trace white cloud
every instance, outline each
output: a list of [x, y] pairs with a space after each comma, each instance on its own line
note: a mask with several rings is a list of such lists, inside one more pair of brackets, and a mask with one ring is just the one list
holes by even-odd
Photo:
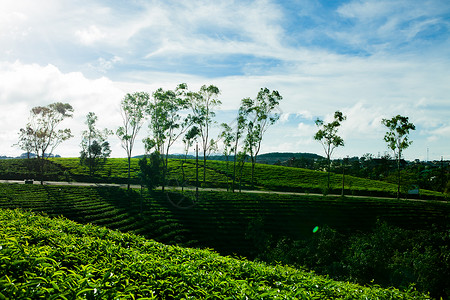
[[[235, 110], [243, 97], [255, 97], [261, 87], [279, 91], [283, 97], [281, 104], [282, 121], [269, 130], [264, 150], [277, 148], [270, 141], [288, 151], [317, 149], [310, 135], [314, 128], [312, 120], [329, 116], [338, 109], [349, 115], [341, 130], [350, 151], [384, 148], [379, 119], [397, 114], [409, 115], [418, 127], [420, 141], [413, 148], [424, 144], [428, 135], [442, 138], [447, 131], [443, 129], [449, 117], [450, 74], [446, 31], [449, 27], [448, 17], [449, 5], [441, 1], [428, 1], [424, 4], [418, 1], [347, 1], [327, 16], [334, 18], [311, 28], [286, 21], [284, 3], [271, 1], [192, 1], [177, 3], [170, 1], [151, 1], [130, 3], [86, 1], [82, 5], [73, 1], [4, 1], [0, 5], [0, 54], [6, 62], [0, 63], [0, 112], [6, 121], [1, 121], [8, 130], [0, 133], [3, 138], [23, 125], [31, 107], [59, 100], [71, 102], [76, 110], [76, 118], [66, 123], [79, 129], [88, 110], [97, 112], [102, 126], [118, 127], [118, 104], [125, 93], [143, 90], [151, 92], [160, 87], [173, 89], [178, 83], [186, 82], [192, 91], [204, 84], [215, 84], [221, 89], [222, 111]], [[299, 14], [308, 19], [324, 18], [316, 15], [321, 6], [309, 3]], [[60, 150], [77, 156], [79, 142], [74, 140]], [[421, 36], [443, 30], [437, 45]], [[334, 39], [333, 43], [313, 44], [324, 36]], [[302, 39], [305, 33], [314, 46], [306, 47]], [[113, 156], [123, 156], [120, 146], [115, 145]], [[445, 149], [449, 144], [436, 142], [433, 147]], [[10, 115], [21, 115], [21, 122], [13, 122]], [[199, 75], [198, 66], [212, 75]], [[286, 143], [285, 136], [292, 137], [298, 140]], [[300, 31], [291, 37], [292, 26]], [[11, 143], [15, 134], [7, 138], [6, 145]], [[421, 49], [421, 43], [434, 45]], [[232, 71], [221, 73], [221, 68]], [[0, 153], [11, 151], [1, 148]]]
[[[90, 80], [86, 78], [79, 72], [63, 73], [55, 66], [49, 65], [43, 67], [35, 64], [31, 65], [16, 62], [12, 63], [0, 63], [1, 68], [0, 77], [0, 117], [1, 123], [0, 134], [3, 138], [1, 153], [8, 154], [18, 153], [16, 149], [9, 147], [16, 142], [17, 134], [20, 128], [26, 125], [28, 115], [33, 106], [46, 105], [57, 101], [70, 103], [75, 109], [74, 119], [65, 121], [63, 126], [68, 126], [78, 137], [70, 140], [58, 148], [57, 152], [63, 155], [78, 155], [79, 134], [83, 125], [85, 116], [90, 110], [97, 113], [99, 117], [99, 125], [111, 128], [116, 128], [120, 117], [118, 109], [120, 100], [125, 93], [116, 87], [114, 83], [105, 78]], [[116, 154], [120, 155], [114, 147]]]
[[341, 15], [348, 18], [355, 18], [359, 19], [363, 21], [367, 21], [376, 18], [384, 17], [392, 11], [393, 3], [395, 1], [352, 1], [344, 4], [338, 8], [337, 12]]
[[106, 36], [107, 35], [96, 26], [92, 25], [87, 28], [75, 31], [75, 35], [79, 38], [80, 42], [86, 45], [90, 45], [96, 42], [105, 38]]

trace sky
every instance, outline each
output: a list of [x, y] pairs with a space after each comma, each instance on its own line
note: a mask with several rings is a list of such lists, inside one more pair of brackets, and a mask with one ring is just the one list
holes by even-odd
[[[370, 153], [376, 156], [391, 153], [383, 139], [386, 130], [380, 120], [400, 114], [407, 117], [417, 128], [409, 134], [413, 144], [403, 152], [406, 159], [437, 160], [450, 158], [450, 2], [446, 0], [387, 0], [313, 1], [299, 0], [273, 1], [269, 0], [241, 1], [166, 1], [136, 0], [132, 1], [82, 0], [2, 0], [0, 4], [0, 155], [16, 156], [23, 152], [12, 145], [17, 142], [19, 129], [25, 127], [32, 108], [56, 102], [68, 102], [74, 107], [74, 117], [61, 122], [61, 128], [71, 128], [74, 137], [59, 146], [54, 153], [67, 157], [79, 157], [81, 136], [88, 111], [98, 115], [98, 127], [115, 130], [121, 125], [120, 102], [126, 94], [141, 91], [152, 93], [158, 88], [173, 89], [180, 83], [186, 83], [191, 91], [196, 91], [203, 85], [216, 85], [221, 91], [219, 98], [223, 104], [216, 110], [218, 123], [233, 123], [241, 98], [255, 98], [261, 87], [279, 91], [283, 98], [277, 112], [281, 114], [279, 122], [269, 128], [264, 137], [261, 152], [308, 152], [324, 155], [322, 146], [312, 138], [317, 130], [314, 121], [319, 118], [330, 122], [335, 111], [340, 110], [347, 116], [339, 131], [346, 145], [335, 150], [334, 157], [359, 156]], [[127, 157], [116, 135], [109, 137], [113, 157]], [[140, 132], [133, 155], [144, 154], [141, 140], [149, 134], [145, 123]], [[171, 153], [182, 153], [182, 144], [177, 143]]]

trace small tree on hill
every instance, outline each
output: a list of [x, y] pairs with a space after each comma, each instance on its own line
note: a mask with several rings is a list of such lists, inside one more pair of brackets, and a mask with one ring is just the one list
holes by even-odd
[[[244, 144], [244, 148], [242, 151], [243, 155], [239, 156], [240, 151], [238, 150], [239, 144], [245, 133], [245, 129], [247, 125], [246, 120], [245, 108], [241, 105], [238, 111], [238, 115], [236, 119], [236, 125], [234, 129], [234, 137], [233, 139], [234, 143], [233, 150], [234, 154], [233, 169], [233, 174], [232, 191], [235, 192], [235, 187], [237, 171], [237, 164], [240, 165], [239, 158], [243, 158], [241, 173], [240, 177], [242, 174], [242, 169], [245, 162], [247, 149]], [[238, 168], [239, 170], [239, 165]]]
[[162, 160], [160, 154], [156, 151], [150, 154], [149, 160], [147, 160], [147, 156], [145, 156], [139, 160], [139, 165], [140, 171], [138, 175], [142, 186], [146, 186], [149, 192], [153, 191], [157, 186], [161, 184], [162, 178], [161, 170], [162, 168]]
[[336, 134], [340, 126], [342, 121], [346, 120], [346, 116], [343, 115], [341, 111], [336, 111], [334, 115], [334, 120], [329, 123], [324, 123], [324, 120], [316, 119], [315, 123], [319, 129], [314, 136], [314, 139], [318, 141], [322, 144], [324, 150], [327, 158], [327, 189], [330, 190], [330, 179], [331, 159], [334, 149], [340, 146], [344, 146], [344, 141], [341, 137]]
[[200, 134], [200, 138], [203, 150], [203, 183], [206, 184], [206, 162], [207, 158], [216, 145], [216, 141], [214, 139], [210, 139], [210, 129], [215, 123], [214, 119], [215, 115], [214, 108], [218, 107], [222, 102], [217, 98], [220, 93], [220, 89], [213, 85], [207, 86], [203, 85], [198, 92], [193, 93], [191, 92], [187, 94], [189, 100], [189, 104], [192, 110], [192, 123], [198, 127]]
[[235, 152], [234, 147], [234, 142], [235, 136], [233, 132], [233, 130], [227, 123], [223, 123], [221, 124], [222, 130], [219, 136], [222, 138], [223, 148], [223, 155], [225, 156], [226, 162], [227, 187], [228, 190], [228, 178], [229, 162], [229, 158], [232, 153]]
[[413, 123], [409, 123], [408, 118], [400, 115], [395, 116], [390, 119], [382, 119], [382, 124], [389, 128], [384, 137], [385, 142], [387, 143], [389, 148], [393, 151], [397, 161], [398, 184], [397, 193], [397, 197], [399, 200], [400, 194], [401, 175], [400, 172], [400, 162], [402, 155], [402, 151], [407, 148], [412, 144], [412, 141], [409, 141], [409, 134], [410, 130], [415, 130], [415, 127]]
[[270, 90], [266, 88], [261, 88], [255, 100], [248, 98], [243, 99], [241, 105], [244, 109], [247, 121], [247, 134], [246, 141], [252, 164], [251, 177], [251, 184], [253, 187], [254, 179], [254, 172], [256, 163], [256, 159], [261, 147], [261, 144], [264, 134], [270, 126], [274, 124], [279, 119], [280, 114], [273, 112], [278, 107], [282, 97], [277, 90], [270, 92]]
[[36, 155], [38, 164], [38, 169], [41, 179], [41, 184], [43, 184], [44, 170], [45, 162], [50, 153], [53, 153], [57, 146], [72, 136], [70, 129], [58, 129], [58, 127], [64, 119], [72, 117], [73, 109], [71, 105], [67, 103], [56, 102], [48, 105], [49, 106], [39, 106], [32, 108], [29, 119], [29, 122], [25, 128], [20, 129], [18, 146], [29, 153], [31, 148]]
[[187, 88], [187, 84], [179, 84], [175, 90], [164, 90], [161, 88], [154, 92], [152, 99], [148, 106], [147, 113], [150, 117], [150, 121], [149, 128], [151, 132], [151, 137], [144, 139], [144, 143], [146, 146], [146, 151], [149, 151], [153, 148], [164, 156], [163, 165], [162, 188], [164, 192], [168, 169], [168, 157], [171, 146], [175, 143], [178, 138], [184, 134], [191, 124], [191, 120], [187, 117], [183, 119], [180, 112], [188, 108], [185, 92]]
[[182, 174], [182, 191], [184, 191], [184, 185], [186, 181], [185, 176], [184, 164], [186, 163], [189, 150], [193, 145], [194, 141], [196, 141], [199, 135], [199, 131], [197, 127], [193, 125], [185, 135], [183, 138], [184, 148], [184, 159], [183, 159], [181, 164]]
[[148, 105], [149, 98], [149, 94], [144, 92], [138, 92], [131, 94], [127, 94], [121, 102], [121, 111], [123, 122], [123, 126], [121, 126], [117, 129], [116, 133], [120, 140], [121, 140], [122, 146], [127, 153], [128, 163], [128, 184], [127, 188], [130, 189], [130, 179], [131, 175], [130, 171], [131, 165], [131, 157], [136, 137], [140, 129], [145, 118], [145, 111]]
[[88, 167], [90, 176], [94, 176], [95, 172], [99, 170], [104, 164], [111, 153], [109, 142], [107, 140], [108, 135], [113, 135], [112, 131], [105, 129], [101, 131], [95, 128], [96, 121], [98, 120], [97, 116], [93, 112], [89, 112], [86, 117], [86, 121], [85, 124], [87, 125], [88, 129], [82, 132], [82, 137], [80, 157], [80, 163], [85, 166]]

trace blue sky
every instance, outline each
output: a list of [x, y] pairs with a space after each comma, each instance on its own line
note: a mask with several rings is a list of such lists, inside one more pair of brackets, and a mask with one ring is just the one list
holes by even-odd
[[[139, 91], [152, 92], [158, 88], [174, 88], [178, 83], [186, 82], [192, 91], [204, 84], [216, 84], [221, 90], [220, 98], [223, 104], [217, 114], [218, 120], [230, 122], [242, 98], [255, 96], [261, 87], [279, 91], [283, 98], [280, 110], [282, 119], [268, 130], [261, 152], [310, 152], [322, 154], [322, 148], [312, 137], [316, 131], [314, 120], [319, 117], [328, 121], [337, 109], [348, 116], [340, 131], [346, 145], [336, 151], [336, 157], [361, 156], [366, 153], [377, 155], [388, 151], [383, 139], [384, 131], [380, 120], [399, 114], [408, 116], [418, 129], [410, 135], [414, 143], [404, 154], [407, 159], [425, 159], [429, 148], [429, 159], [450, 159], [450, 4], [447, 0], [425, 1], [268, 1], [102, 1], [98, 0], [72, 1], [68, 0], [18, 1], [3, 0], [0, 5], [0, 155], [13, 155], [20, 151], [10, 146], [15, 143], [19, 129], [25, 126], [30, 108], [60, 100], [71, 103], [75, 109], [74, 118], [62, 124], [72, 129], [75, 137], [60, 146], [56, 152], [65, 156], [77, 156], [85, 115], [92, 110], [99, 116], [99, 126], [115, 129], [121, 124], [119, 104], [125, 93]], [[110, 138], [115, 158], [126, 156], [115, 136]], [[143, 152], [143, 146], [137, 145], [136, 154]], [[181, 152], [181, 145], [176, 145], [173, 152]], [[144, 126], [140, 139], [148, 133]]]

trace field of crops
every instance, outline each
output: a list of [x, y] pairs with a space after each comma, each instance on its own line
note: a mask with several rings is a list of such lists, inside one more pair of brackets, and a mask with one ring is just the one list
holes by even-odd
[[[331, 187], [330, 191], [325, 192], [327, 177], [325, 172], [314, 171], [303, 169], [270, 165], [256, 164], [254, 187], [252, 188], [250, 183], [251, 177], [251, 164], [246, 163], [242, 171], [242, 189], [256, 189], [313, 193], [325, 193], [340, 194], [342, 187], [342, 175], [331, 173]], [[89, 176], [88, 169], [80, 165], [78, 158], [55, 158], [50, 160], [52, 162], [45, 178], [49, 180], [89, 182], [120, 183], [127, 183], [127, 160], [122, 158], [109, 158], [103, 168], [92, 177]], [[397, 188], [395, 184], [349, 176], [345, 176], [345, 194], [350, 195], [381, 196], [395, 197]], [[182, 173], [182, 167], [183, 161], [179, 159], [169, 159], [169, 185], [196, 185], [196, 169], [195, 160], [187, 160], [184, 164], [184, 180]], [[206, 186], [213, 187], [231, 187], [232, 177], [232, 161], [228, 165], [222, 161], [207, 161]], [[33, 173], [25, 165], [27, 160], [2, 160], [0, 164], [0, 179], [23, 179], [33, 177]], [[430, 199], [442, 199], [446, 197], [441, 193], [421, 189], [421, 198]], [[131, 159], [131, 177], [133, 183], [138, 183], [137, 176], [139, 171], [138, 159]], [[202, 184], [203, 178], [202, 161], [200, 161], [199, 180]], [[235, 188], [239, 188], [237, 179]]]
[[212, 247], [220, 252], [230, 254], [248, 255], [252, 253], [253, 246], [250, 240], [246, 239], [246, 230], [252, 220], [258, 217], [264, 220], [264, 229], [275, 237], [305, 238], [311, 235], [313, 227], [325, 225], [341, 230], [368, 230], [380, 219], [405, 228], [426, 228], [433, 224], [449, 224], [450, 206], [444, 203], [432, 202], [418, 202], [357, 198], [345, 198], [316, 196], [214, 192], [202, 192], [197, 202], [193, 205], [195, 200], [192, 193], [187, 193], [183, 196], [178, 193], [156, 193], [152, 196], [144, 192], [142, 198], [139, 191], [127, 191], [117, 188], [95, 187], [19, 185], [0, 184], [0, 208], [21, 208], [44, 212], [51, 216], [62, 215], [78, 222], [98, 224], [113, 229], [137, 233], [164, 243], [194, 246]]
[[415, 292], [403, 293], [395, 289], [370, 288], [343, 282], [338, 282], [300, 270], [281, 266], [273, 266], [221, 256], [208, 250], [197, 250], [160, 244], [132, 234], [122, 233], [91, 225], [81, 225], [62, 218], [52, 219], [19, 210], [0, 209], [0, 298], [7, 299], [44, 298], [73, 299], [133, 299], [145, 297], [149, 299], [342, 299], [426, 299], [428, 298]]
[[187, 230], [179, 221], [174, 219], [171, 212], [154, 199], [150, 201], [148, 196], [141, 200], [139, 193], [126, 191], [118, 188], [100, 188], [43, 186], [13, 185], [0, 184], [0, 208], [22, 208], [44, 213], [50, 216], [62, 215], [70, 219], [83, 223], [91, 223], [108, 227], [108, 228], [139, 233], [165, 243], [177, 243], [188, 246], [194, 242], [186, 232]]

